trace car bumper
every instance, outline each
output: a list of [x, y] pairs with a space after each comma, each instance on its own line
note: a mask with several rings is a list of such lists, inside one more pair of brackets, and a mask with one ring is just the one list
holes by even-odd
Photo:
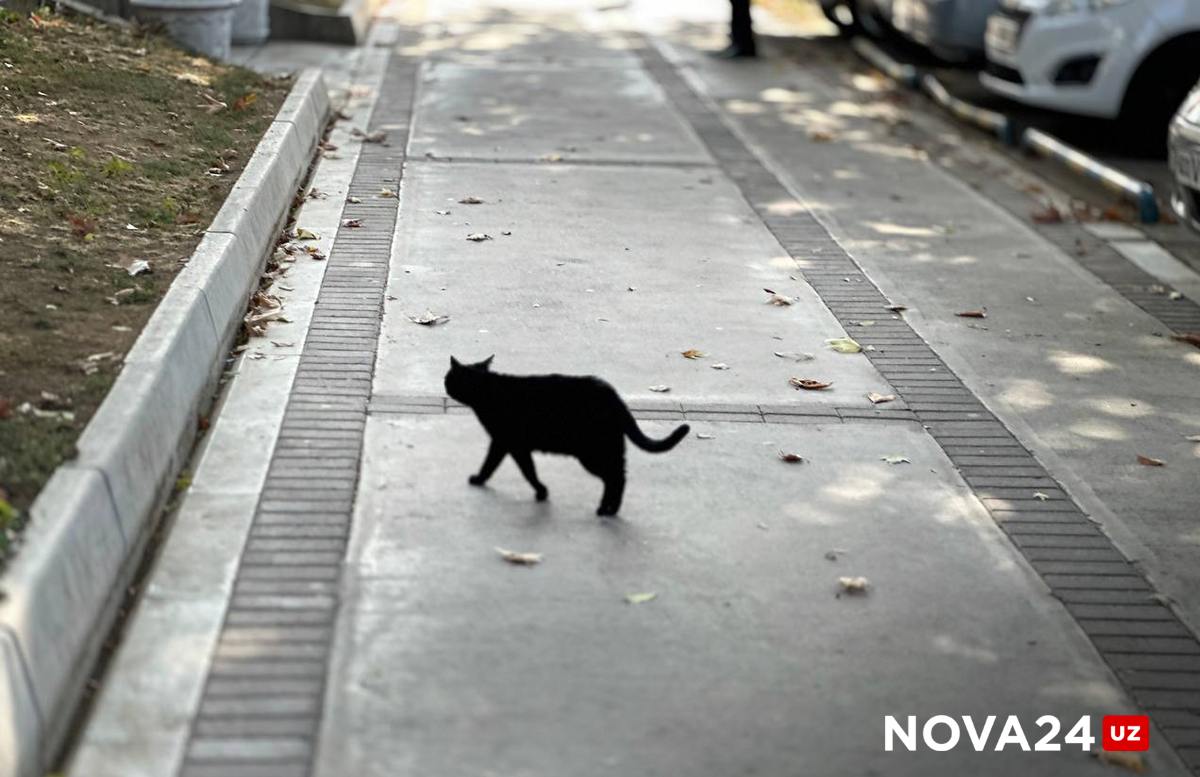
[[[999, 11], [990, 17], [985, 37], [985, 52], [989, 64], [981, 80], [987, 88], [1012, 99], [1035, 106], [1101, 118], [1114, 118], [1119, 114], [1126, 84], [1136, 63], [1127, 45], [1123, 45], [1127, 30], [1138, 25], [1124, 18], [1131, 14], [1144, 13], [1143, 3], [1135, 2], [1100, 12], [1048, 16], [1023, 12]], [[1098, 60], [1089, 79], [1082, 83], [1062, 83], [1063, 67], [1087, 59]]]
[[1172, 123], [1169, 133], [1168, 144], [1168, 161], [1174, 182], [1171, 200], [1172, 209], [1179, 218], [1187, 223], [1194, 229], [1200, 232], [1200, 126], [1177, 117]]

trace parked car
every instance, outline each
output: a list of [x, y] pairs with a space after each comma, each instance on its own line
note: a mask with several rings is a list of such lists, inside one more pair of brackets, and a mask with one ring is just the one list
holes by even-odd
[[952, 61], [978, 60], [984, 52], [984, 38], [989, 16], [999, 7], [1000, 0], [892, 0], [890, 18], [892, 27], [906, 37], [927, 48], [940, 58]]
[[1169, 156], [1169, 166], [1174, 179], [1174, 188], [1171, 199], [1171, 204], [1178, 217], [1195, 229], [1200, 230], [1200, 84], [1197, 84], [1181, 106], [1170, 125], [1168, 142]]
[[1088, 116], [1123, 119], [1128, 128], [1146, 139], [1162, 144], [1170, 118], [1200, 74], [1200, 3], [1195, 0], [1002, 0], [1000, 9], [989, 18], [985, 39], [987, 64], [981, 80], [988, 89], [1026, 104]]

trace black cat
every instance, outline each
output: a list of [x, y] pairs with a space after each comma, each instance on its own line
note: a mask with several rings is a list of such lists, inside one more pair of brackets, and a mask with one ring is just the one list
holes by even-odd
[[604, 481], [604, 491], [597, 513], [605, 517], [618, 513], [625, 485], [625, 437], [648, 452], [668, 452], [689, 433], [689, 426], [683, 423], [662, 441], [646, 437], [613, 387], [596, 377], [556, 375], [514, 376], [490, 372], [492, 357], [475, 364], [462, 364], [453, 357], [444, 382], [448, 396], [471, 408], [492, 439], [479, 473], [469, 478], [469, 484], [483, 486], [507, 454], [513, 457], [527, 481], [533, 486], [538, 502], [547, 499], [547, 489], [538, 479], [530, 453], [535, 450], [576, 456], [587, 470]]

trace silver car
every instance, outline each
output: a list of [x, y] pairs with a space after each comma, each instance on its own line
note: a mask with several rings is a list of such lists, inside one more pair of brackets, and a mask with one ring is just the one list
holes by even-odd
[[893, 0], [820, 0], [821, 7], [826, 17], [836, 25], [842, 32], [847, 34], [860, 31], [864, 31], [875, 37], [884, 37], [890, 26], [889, 21]]
[[951, 61], [964, 61], [979, 58], [984, 50], [984, 38], [988, 17], [1000, 6], [1000, 0], [891, 0], [890, 24], [904, 36], [926, 47], [939, 57]]
[[1186, 221], [1192, 228], [1200, 230], [1200, 84], [1197, 85], [1182, 104], [1171, 122], [1168, 137], [1169, 165], [1174, 181], [1171, 203], [1173, 209], [1180, 219]]

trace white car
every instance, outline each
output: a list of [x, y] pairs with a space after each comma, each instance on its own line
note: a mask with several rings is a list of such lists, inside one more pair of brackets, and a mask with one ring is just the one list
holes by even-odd
[[1099, 118], [1119, 118], [1162, 143], [1171, 116], [1200, 75], [1200, 0], [1003, 0], [1000, 9], [989, 18], [985, 39], [987, 66], [980, 78], [986, 87], [1007, 97], [1030, 105]]

